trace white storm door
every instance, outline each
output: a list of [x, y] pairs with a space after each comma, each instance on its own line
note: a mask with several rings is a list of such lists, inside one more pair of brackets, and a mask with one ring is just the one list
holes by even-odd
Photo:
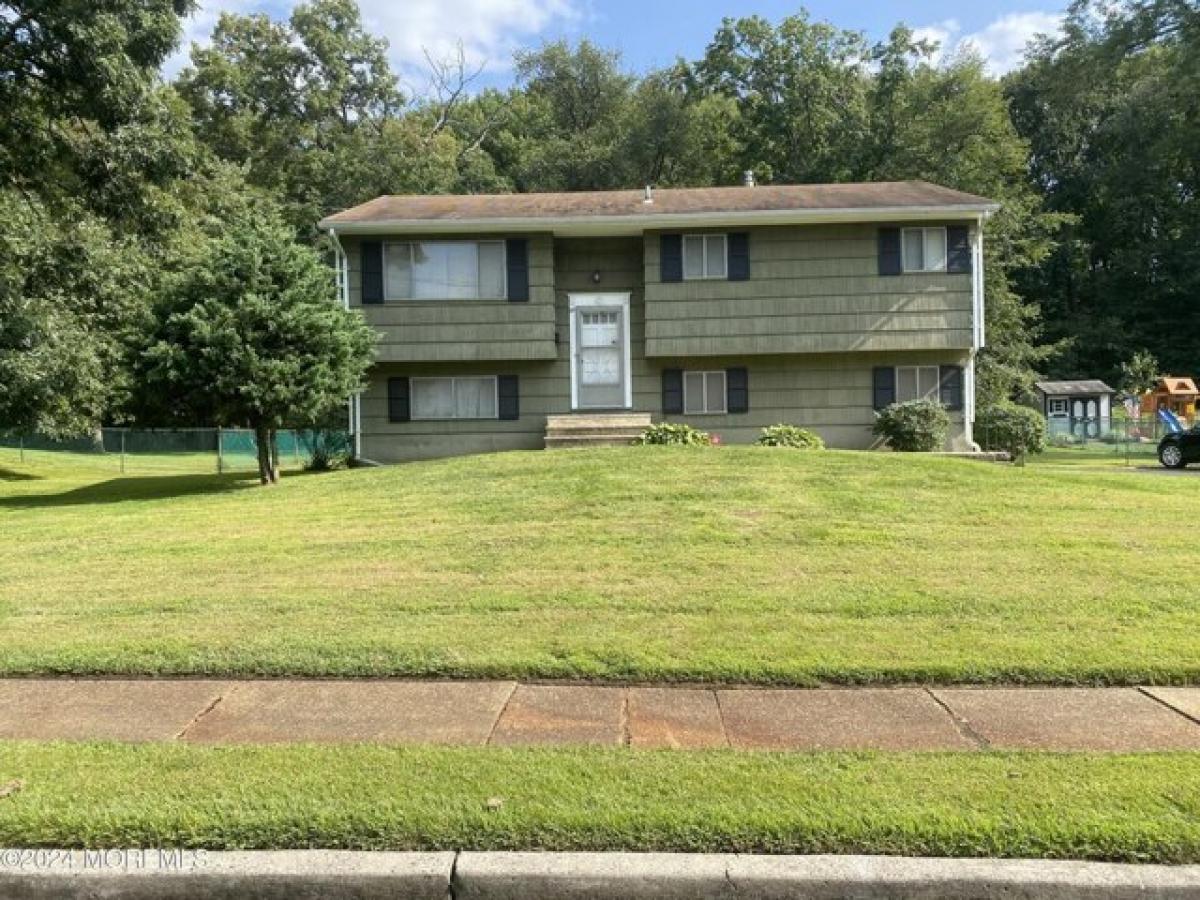
[[624, 409], [630, 406], [628, 299], [626, 295], [584, 295], [571, 297], [572, 333], [572, 382], [573, 406], [577, 409]]

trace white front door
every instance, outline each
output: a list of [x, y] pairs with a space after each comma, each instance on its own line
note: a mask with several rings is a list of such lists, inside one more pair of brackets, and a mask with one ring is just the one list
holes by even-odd
[[630, 374], [629, 335], [629, 294], [588, 294], [570, 296], [571, 330], [572, 406], [576, 409], [626, 409], [632, 405]]

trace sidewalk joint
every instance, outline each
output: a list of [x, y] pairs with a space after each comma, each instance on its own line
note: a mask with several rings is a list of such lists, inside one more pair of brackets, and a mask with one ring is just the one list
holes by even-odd
[[954, 711], [945, 700], [938, 695], [932, 688], [927, 686], [923, 689], [947, 714], [962, 737], [975, 744], [976, 749], [985, 750], [990, 749], [990, 742], [972, 726], [969, 720]]
[[1169, 701], [1157, 695], [1144, 686], [1137, 686], [1136, 689], [1140, 694], [1161, 705], [1192, 723], [1200, 726], [1200, 718], [1197, 717], [1178, 707]]
[[220, 692], [209, 703], [187, 722], [181, 730], [174, 736], [174, 740], [182, 740], [190, 729], [191, 729], [220, 704], [227, 694], [236, 691], [237, 685], [231, 685], [228, 689]]
[[621, 745], [627, 747], [631, 746], [632, 738], [630, 716], [630, 689], [624, 688], [622, 695], [622, 703], [620, 717]]
[[[521, 683], [517, 681], [513, 681], [510, 691], [493, 723], [483, 744], [485, 746], [491, 745], [494, 735], [510, 704]], [[457, 865], [457, 856], [454, 864]]]
[[725, 713], [721, 703], [721, 690], [715, 688], [710, 690], [716, 706], [722, 737], [726, 748], [732, 749], [733, 746], [728, 731], [725, 718]]

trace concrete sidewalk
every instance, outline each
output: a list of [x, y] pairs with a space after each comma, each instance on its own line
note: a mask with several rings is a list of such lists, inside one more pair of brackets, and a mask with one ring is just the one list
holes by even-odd
[[400, 744], [515, 745], [626, 745], [642, 748], [732, 748], [746, 750], [950, 750], [1013, 749], [1114, 751], [1200, 750], [1200, 688], [1008, 688], [932, 687], [791, 689], [664, 687], [622, 687], [484, 682], [277, 680], [0, 679], [0, 739], [179, 741], [199, 744], [363, 741]]

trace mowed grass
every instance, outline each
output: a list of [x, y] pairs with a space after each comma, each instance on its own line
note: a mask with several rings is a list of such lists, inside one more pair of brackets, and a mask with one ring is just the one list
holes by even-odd
[[128, 477], [51, 464], [25, 468], [0, 461], [0, 671], [4, 673], [159, 673], [586, 677], [783, 683], [904, 681], [1183, 682], [1200, 680], [1200, 620], [1195, 523], [1200, 480], [1124, 472], [1071, 472], [899, 455], [725, 447], [706, 450], [654, 448], [512, 453], [286, 478], [278, 488], [261, 489], [244, 478], [211, 475]]
[[1082, 858], [1179, 863], [1200, 861], [1200, 756], [1193, 754], [1122, 755], [845, 753], [792, 754], [581, 749], [389, 748], [366, 745], [203, 748], [176, 744], [157, 745], [0, 743], [0, 784], [19, 778], [24, 787], [0, 800], [0, 846], [258, 848], [663, 850]]

